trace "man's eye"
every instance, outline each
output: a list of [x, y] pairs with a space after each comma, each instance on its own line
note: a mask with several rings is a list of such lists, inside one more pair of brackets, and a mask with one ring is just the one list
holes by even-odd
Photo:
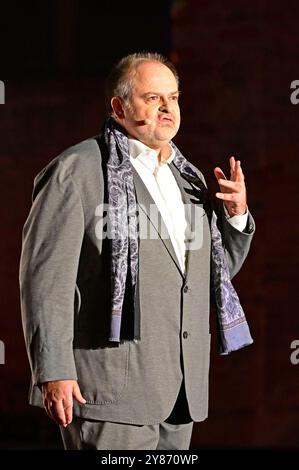
[[173, 96], [170, 98], [174, 101], [178, 101], [178, 96]]
[[156, 101], [160, 98], [156, 95], [151, 95], [153, 96], [149, 96], [148, 100], [151, 101]]

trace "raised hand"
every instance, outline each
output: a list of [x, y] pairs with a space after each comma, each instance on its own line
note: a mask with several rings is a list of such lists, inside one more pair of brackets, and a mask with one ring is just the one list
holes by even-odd
[[217, 192], [216, 195], [217, 198], [223, 200], [223, 201], [228, 212], [231, 217], [235, 215], [241, 215], [246, 212], [247, 206], [245, 179], [241, 166], [241, 163], [238, 159], [237, 162], [233, 156], [229, 159], [230, 163], [230, 180], [228, 180], [222, 170], [218, 167], [214, 168], [214, 173], [217, 179], [221, 192]]

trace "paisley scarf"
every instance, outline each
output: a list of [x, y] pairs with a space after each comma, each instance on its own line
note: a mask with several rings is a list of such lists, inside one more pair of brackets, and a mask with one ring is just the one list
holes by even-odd
[[[137, 207], [132, 166], [129, 155], [128, 138], [123, 129], [112, 118], [108, 118], [105, 127], [105, 141], [108, 148], [107, 176], [108, 188], [108, 218], [110, 227], [111, 249], [111, 308], [110, 341], [118, 343], [121, 339], [121, 330], [122, 310], [127, 281], [135, 294], [138, 272], [138, 226]], [[220, 231], [217, 225], [217, 214], [210, 205], [211, 255], [211, 278], [212, 290], [217, 314], [219, 337], [219, 346], [220, 354], [226, 354], [239, 349], [253, 342], [245, 316], [237, 294], [231, 282], [229, 269]], [[197, 192], [204, 194], [207, 190], [204, 184], [178, 149], [173, 142], [169, 142], [175, 152], [173, 162], [183, 178], [187, 179]], [[140, 321], [137, 317], [141, 312], [134, 311], [134, 339], [140, 339], [140, 333], [139, 329]]]

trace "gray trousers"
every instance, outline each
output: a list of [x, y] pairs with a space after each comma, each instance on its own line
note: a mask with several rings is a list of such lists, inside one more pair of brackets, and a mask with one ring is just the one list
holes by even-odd
[[176, 449], [185, 450], [189, 449], [192, 431], [193, 423], [181, 424], [172, 424], [164, 422], [156, 425], [136, 425], [99, 421], [93, 421], [75, 417], [72, 423], [65, 428], [60, 427], [65, 450], [153, 450], [157, 449], [164, 450]]
[[178, 397], [171, 415], [162, 423], [151, 425], [139, 425], [119, 423], [104, 421], [89, 420], [82, 418], [74, 417], [72, 423], [65, 428], [61, 426], [60, 429], [65, 450], [156, 450], [169, 450], [173, 449], [182, 450], [188, 450], [190, 443], [192, 433], [193, 423], [189, 414], [188, 406], [183, 383]]

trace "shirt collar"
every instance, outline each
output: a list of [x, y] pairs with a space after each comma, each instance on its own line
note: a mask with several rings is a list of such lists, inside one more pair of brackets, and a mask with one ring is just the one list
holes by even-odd
[[[149, 147], [140, 141], [136, 139], [129, 137], [128, 140], [130, 158], [137, 159], [152, 173], [153, 173], [161, 167], [161, 165], [158, 160], [158, 154], [156, 150]], [[165, 163], [170, 164], [174, 158], [175, 154], [173, 147], [171, 154]]]

